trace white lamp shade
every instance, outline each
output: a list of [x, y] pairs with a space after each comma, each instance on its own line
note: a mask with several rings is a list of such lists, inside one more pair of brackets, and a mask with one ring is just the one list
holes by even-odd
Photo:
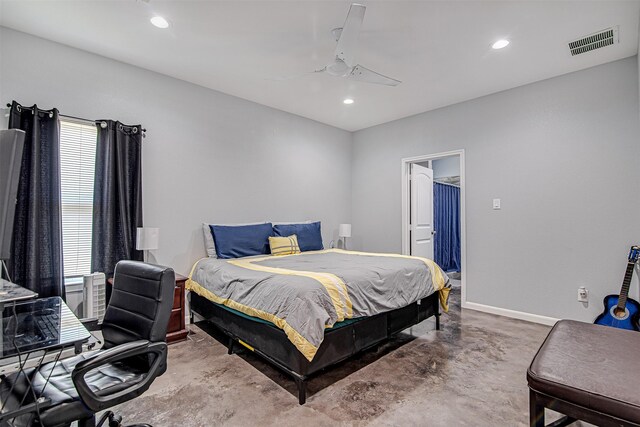
[[339, 227], [339, 237], [351, 237], [351, 224], [340, 224]]
[[137, 228], [136, 249], [139, 250], [151, 250], [158, 249], [159, 243], [159, 228], [140, 227]]

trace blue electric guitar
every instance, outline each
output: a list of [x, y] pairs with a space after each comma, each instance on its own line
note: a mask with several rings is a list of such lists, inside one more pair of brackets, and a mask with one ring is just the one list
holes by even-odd
[[634, 268], [636, 263], [640, 257], [640, 246], [632, 246], [628, 258], [628, 263], [621, 290], [620, 295], [609, 295], [604, 298], [604, 304], [605, 310], [597, 318], [594, 323], [597, 324], [631, 330], [640, 331], [639, 323], [640, 317], [640, 304], [636, 301], [628, 297], [629, 290]]

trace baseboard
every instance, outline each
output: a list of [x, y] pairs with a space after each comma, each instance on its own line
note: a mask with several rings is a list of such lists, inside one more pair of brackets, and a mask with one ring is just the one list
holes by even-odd
[[552, 326], [560, 319], [518, 311], [497, 307], [471, 302], [462, 303], [462, 308], [498, 315], [507, 317]]

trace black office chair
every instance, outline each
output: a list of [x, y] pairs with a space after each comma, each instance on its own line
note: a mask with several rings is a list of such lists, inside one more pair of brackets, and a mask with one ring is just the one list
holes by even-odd
[[[100, 426], [107, 422], [109, 426], [120, 426], [121, 419], [108, 410], [96, 424], [96, 413], [139, 396], [148, 389], [155, 378], [166, 371], [167, 345], [165, 341], [167, 327], [173, 303], [175, 275], [172, 269], [135, 261], [121, 261], [116, 265], [112, 293], [101, 327], [104, 343], [100, 350], [86, 353], [54, 363], [45, 364], [30, 375], [33, 388], [37, 396], [51, 399], [53, 406], [41, 410], [35, 421], [35, 426], [57, 427], [68, 426], [76, 420], [79, 427], [91, 427]], [[26, 390], [26, 383], [15, 387], [18, 392]], [[18, 377], [17, 381], [27, 381]]]

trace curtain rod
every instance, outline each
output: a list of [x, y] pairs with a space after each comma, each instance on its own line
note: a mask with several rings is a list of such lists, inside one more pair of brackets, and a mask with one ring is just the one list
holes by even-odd
[[[64, 114], [60, 114], [61, 117], [64, 117], [87, 122], [95, 123], [98, 121], [96, 120], [92, 120], [84, 118], [68, 115]], [[146, 136], [146, 130], [147, 129], [143, 128], [141, 129], [143, 138], [147, 137]], [[33, 107], [25, 107], [21, 105], [20, 107], [24, 109], [32, 110], [33, 112]], [[11, 108], [12, 104], [8, 103], [6, 104], [7, 108]], [[42, 111], [46, 111], [48, 110], [44, 110]]]
[[456, 188], [460, 188], [460, 186], [458, 185], [445, 182], [438, 181], [434, 180], [434, 182], [439, 184], [451, 186]]

